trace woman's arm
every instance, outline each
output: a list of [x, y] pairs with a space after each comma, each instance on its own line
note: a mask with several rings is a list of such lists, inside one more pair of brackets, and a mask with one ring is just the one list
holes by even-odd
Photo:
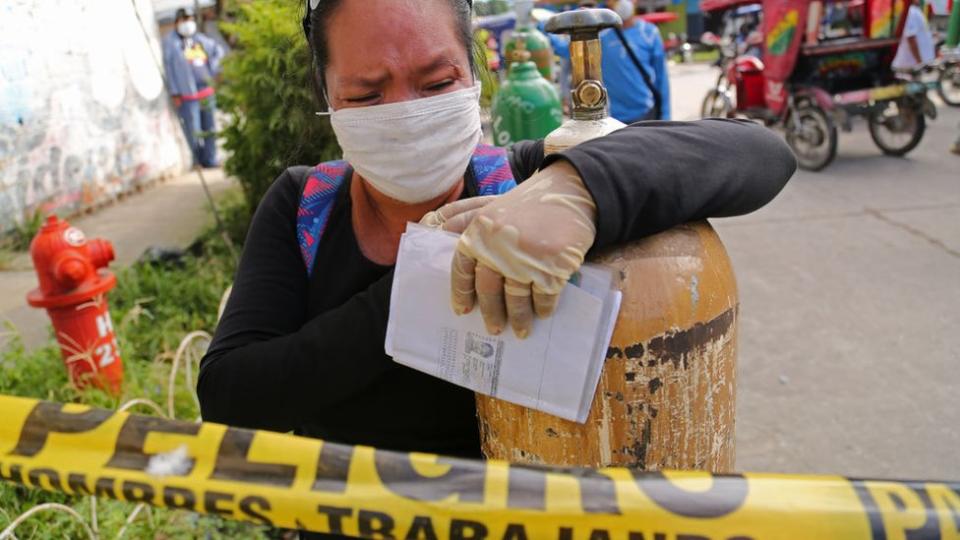
[[477, 211], [476, 217], [461, 235], [451, 269], [452, 302], [457, 313], [465, 313], [478, 303], [489, 333], [498, 334], [509, 323], [520, 338], [528, 333], [534, 315], [550, 316], [568, 279], [580, 266], [589, 250], [644, 237], [692, 220], [748, 213], [768, 203], [783, 187], [796, 168], [795, 157], [778, 136], [750, 122], [708, 120], [696, 122], [640, 122], [600, 138], [593, 139], [536, 163], [536, 142], [517, 145], [511, 152], [512, 170], [522, 172], [540, 168], [526, 182]]
[[690, 122], [645, 122], [632, 125], [601, 138], [588, 141], [558, 154], [543, 157], [542, 141], [517, 143], [511, 151], [511, 162], [514, 172], [526, 178], [560, 160], [568, 161], [576, 169], [597, 205], [597, 235], [594, 248], [620, 243], [656, 233], [689, 221], [713, 217], [725, 217], [750, 213], [770, 202], [783, 188], [796, 169], [795, 156], [783, 140], [773, 132], [750, 121], [717, 119]]
[[393, 366], [382, 354], [392, 278], [392, 271], [340, 306], [307, 320], [308, 280], [296, 238], [295, 215], [299, 203], [301, 174], [284, 173], [273, 185], [261, 203], [253, 219], [228, 305], [219, 324], [212, 345], [202, 361], [197, 390], [204, 420], [251, 428], [288, 431], [301, 424], [303, 418], [361, 389]]

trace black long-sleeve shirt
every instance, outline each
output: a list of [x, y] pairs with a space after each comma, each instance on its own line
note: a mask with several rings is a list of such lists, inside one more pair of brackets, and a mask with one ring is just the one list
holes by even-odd
[[[422, 451], [476, 457], [480, 454], [473, 392], [395, 363], [383, 352], [393, 270], [364, 258], [352, 229], [349, 181], [338, 192], [312, 273], [308, 278], [295, 236], [297, 207], [309, 168], [295, 166], [281, 175], [267, 193], [253, 217], [232, 293], [209, 350], [202, 361], [198, 389], [204, 419], [244, 427], [296, 433], [335, 441], [403, 451]], [[576, 168], [597, 204], [598, 227], [595, 248], [643, 237], [688, 221], [749, 213], [773, 199], [796, 169], [795, 158], [780, 138], [768, 130], [747, 122], [717, 119], [694, 122], [649, 122], [637, 124], [554, 155], [544, 157], [542, 142], [521, 142], [510, 151], [511, 168], [519, 182], [558, 159], [566, 159]]]

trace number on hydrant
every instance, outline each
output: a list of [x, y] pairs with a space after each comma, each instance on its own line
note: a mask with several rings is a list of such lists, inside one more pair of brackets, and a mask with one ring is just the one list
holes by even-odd
[[32, 242], [30, 249], [40, 286], [28, 294], [27, 301], [32, 306], [47, 309], [72, 383], [81, 388], [91, 384], [118, 394], [123, 380], [123, 366], [119, 354], [105, 294], [116, 285], [116, 276], [104, 267], [115, 258], [112, 243], [102, 239], [88, 240], [82, 232], [51, 215]]

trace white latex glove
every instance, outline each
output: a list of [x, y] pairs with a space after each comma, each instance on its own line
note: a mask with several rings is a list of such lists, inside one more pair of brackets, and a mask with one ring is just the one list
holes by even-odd
[[547, 317], [554, 311], [561, 291], [568, 280], [580, 267], [596, 236], [596, 205], [575, 169], [567, 161], [558, 161], [509, 192], [480, 207], [470, 208], [469, 221], [459, 241], [452, 265], [451, 287], [453, 309], [458, 314], [470, 313], [476, 301], [479, 306], [488, 331], [493, 335], [502, 332], [508, 321], [518, 337], [526, 337], [532, 328], [534, 316]]
[[481, 196], [456, 201], [443, 206], [437, 210], [429, 212], [422, 217], [419, 223], [425, 226], [440, 229], [458, 234], [462, 233], [483, 207], [495, 200], [499, 196]]

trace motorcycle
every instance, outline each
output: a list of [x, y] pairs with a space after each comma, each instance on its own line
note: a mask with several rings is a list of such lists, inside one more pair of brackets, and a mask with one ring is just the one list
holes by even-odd
[[939, 73], [938, 78], [939, 84], [938, 93], [945, 104], [955, 107], [960, 107], [960, 47], [949, 49], [945, 46], [941, 48], [939, 57], [936, 66]]
[[[903, 27], [894, 13], [906, 13], [907, 0], [763, 0], [762, 58], [748, 53], [733, 57], [727, 52], [721, 61], [721, 80], [708, 94], [702, 107], [704, 116], [740, 116], [762, 121], [765, 125], [782, 129], [802, 168], [814, 171], [822, 170], [835, 158], [837, 151], [838, 125], [846, 131], [852, 130], [852, 117], [866, 117], [872, 139], [884, 154], [902, 156], [914, 149], [924, 136], [926, 118], [936, 118], [936, 108], [927, 97], [927, 91], [939, 85], [935, 82], [923, 82], [918, 76], [904, 81], [890, 68]], [[703, 0], [703, 11], [737, 8], [745, 0]]]

